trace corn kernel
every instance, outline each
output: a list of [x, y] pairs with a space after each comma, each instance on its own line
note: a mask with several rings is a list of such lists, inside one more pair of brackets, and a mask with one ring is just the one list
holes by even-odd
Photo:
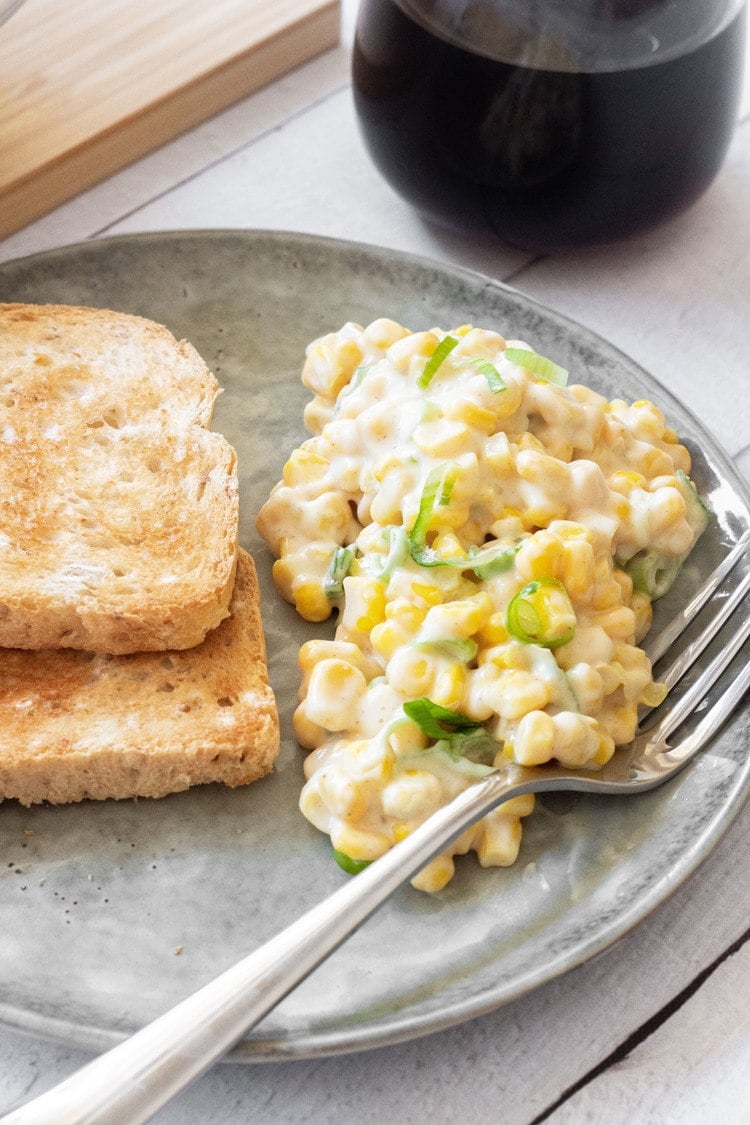
[[639, 644], [643, 638], [647, 635], [651, 627], [653, 616], [651, 600], [647, 595], [639, 593], [633, 593], [631, 600], [631, 607], [635, 616], [635, 641]]
[[293, 727], [296, 739], [303, 748], [311, 750], [321, 746], [327, 736], [326, 730], [318, 724], [313, 722], [307, 715], [305, 703], [303, 702], [296, 708], [293, 718]]
[[412, 698], [429, 695], [433, 682], [433, 663], [417, 653], [413, 649], [401, 648], [394, 655], [389, 662], [387, 670], [387, 676], [388, 682], [392, 688], [408, 698]]
[[359, 820], [365, 815], [367, 808], [367, 798], [364, 786], [351, 778], [336, 771], [323, 768], [318, 772], [318, 792], [333, 815], [347, 821], [353, 822]]
[[316, 394], [335, 399], [341, 389], [349, 382], [354, 371], [362, 359], [362, 352], [355, 340], [336, 342], [335, 337], [329, 336], [311, 344], [308, 348], [305, 362], [302, 373], [302, 383]]
[[504, 802], [498, 806], [496, 812], [502, 815], [514, 816], [521, 818], [532, 814], [535, 806], [536, 800], [534, 793], [527, 793]]
[[412, 640], [412, 636], [401, 623], [392, 620], [376, 624], [372, 629], [370, 636], [371, 644], [376, 651], [387, 660], [391, 658], [398, 648]]
[[289, 487], [324, 477], [330, 463], [323, 457], [305, 448], [298, 448], [292, 453], [283, 470], [283, 481]]
[[618, 470], [609, 477], [609, 487], [615, 491], [627, 494], [634, 488], [643, 488], [646, 483], [646, 478], [640, 473], [633, 471]]
[[320, 777], [318, 773], [313, 773], [302, 789], [299, 800], [299, 807], [304, 816], [321, 832], [330, 833], [333, 817], [327, 805], [319, 791], [319, 783]]
[[514, 758], [520, 764], [526, 766], [538, 765], [548, 761], [552, 758], [555, 735], [555, 729], [551, 717], [541, 710], [532, 710], [521, 719], [514, 738]]
[[635, 615], [631, 609], [623, 606], [619, 606], [597, 614], [592, 623], [604, 629], [608, 636], [617, 642], [633, 640], [635, 631]]
[[342, 626], [346, 629], [356, 632], [369, 633], [374, 626], [384, 620], [385, 612], [385, 591], [383, 585], [374, 579], [362, 577], [349, 576], [344, 579], [345, 604], [341, 620]]
[[324, 398], [317, 396], [306, 404], [303, 411], [303, 420], [306, 430], [313, 435], [319, 435], [330, 420], [332, 416], [332, 407]]
[[364, 336], [366, 340], [378, 349], [387, 350], [395, 342], [409, 335], [409, 331], [397, 322], [387, 318], [378, 318], [366, 327], [364, 331]]
[[333, 658], [321, 661], [314, 667], [310, 676], [305, 704], [307, 717], [330, 731], [341, 731], [351, 726], [353, 717], [367, 689], [367, 682], [361, 671], [345, 661]]
[[438, 557], [447, 559], [458, 558], [468, 558], [467, 554], [457, 536], [450, 530], [443, 530], [438, 533], [433, 543], [432, 548]]
[[510, 866], [517, 858], [520, 847], [522, 832], [520, 821], [517, 817], [499, 814], [499, 808], [480, 822], [476, 847], [479, 862], [482, 867], [497, 866]]
[[523, 385], [515, 380], [506, 378], [506, 388], [503, 392], [493, 396], [493, 409], [498, 419], [508, 419], [518, 410], [522, 403], [523, 397]]
[[547, 705], [551, 699], [548, 685], [528, 672], [515, 670], [510, 670], [503, 673], [501, 684], [498, 712], [502, 717], [510, 720], [520, 719], [529, 712], [539, 710]]
[[604, 710], [600, 714], [600, 721], [616, 745], [626, 745], [633, 739], [637, 722], [637, 703], [623, 703]]
[[503, 644], [508, 641], [509, 637], [505, 623], [505, 614], [501, 612], [497, 612], [492, 614], [482, 625], [476, 635], [476, 639], [481, 647], [489, 647]]
[[394, 764], [393, 754], [387, 743], [378, 738], [370, 739], [364, 738], [351, 741], [348, 748], [348, 765], [351, 772], [355, 777], [362, 781], [381, 783], [390, 781], [393, 774]]
[[529, 432], [525, 432], [519, 436], [517, 443], [518, 449], [522, 451], [530, 450], [546, 454], [546, 450], [541, 441]]
[[443, 592], [439, 587], [424, 583], [414, 582], [412, 588], [415, 595], [431, 606], [437, 605], [441, 603], [443, 599]]
[[591, 544], [582, 539], [567, 542], [564, 547], [561, 571], [559, 575], [572, 599], [586, 601], [594, 584], [594, 552]]
[[668, 473], [670, 472], [673, 464], [669, 454], [657, 448], [651, 448], [642, 454], [638, 459], [639, 467], [648, 478]]
[[605, 733], [601, 733], [598, 748], [591, 762], [598, 766], [603, 766], [610, 760], [615, 751], [615, 744], [611, 736]]
[[331, 840], [335, 849], [354, 860], [375, 860], [388, 851], [391, 845], [390, 839], [383, 834], [358, 829], [348, 824], [336, 824], [332, 825], [331, 834]]
[[444, 603], [431, 609], [425, 619], [422, 635], [425, 639], [442, 639], [448, 637], [472, 637], [491, 616], [493, 607], [492, 600], [483, 592], [472, 597]]
[[482, 461], [485, 466], [495, 471], [501, 476], [509, 476], [513, 468], [513, 462], [509, 442], [506, 434], [501, 430], [489, 438], [485, 444]]
[[545, 502], [540, 502], [525, 509], [522, 515], [522, 521], [525, 529], [529, 531], [546, 528], [555, 520], [563, 519], [566, 513], [565, 505], [561, 502], [549, 499]]
[[423, 749], [427, 746], [428, 742], [426, 735], [411, 721], [405, 719], [393, 724], [387, 735], [387, 742], [396, 758], [400, 756], [413, 753]]
[[493, 412], [469, 400], [458, 400], [447, 405], [445, 409], [446, 417], [455, 423], [460, 423], [489, 435], [493, 433], [496, 423], [496, 417]]
[[293, 583], [297, 577], [297, 571], [291, 560], [287, 558], [277, 559], [273, 564], [272, 569], [273, 579], [281, 595], [289, 602], [294, 602], [294, 596], [292, 590]]
[[623, 681], [624, 670], [619, 662], [614, 662], [610, 664], [604, 663], [599, 663], [594, 666], [602, 681], [603, 691], [605, 696], [609, 696], [621, 686]]
[[326, 659], [340, 659], [359, 669], [368, 680], [380, 674], [381, 670], [375, 661], [369, 659], [357, 645], [340, 640], [327, 640], [315, 638], [306, 642], [301, 646], [298, 659], [300, 668], [303, 674], [303, 686], [305, 686], [314, 667], [320, 662]]
[[[293, 583], [293, 593], [295, 605], [300, 615], [306, 620], [314, 622], [325, 621], [331, 614], [331, 604], [325, 593], [319, 580], [307, 580]], [[276, 579], [276, 568], [278, 564], [274, 564], [273, 572]]]
[[439, 342], [438, 336], [431, 332], [411, 333], [395, 342], [388, 348], [388, 359], [397, 371], [404, 373], [410, 370], [412, 360], [416, 357], [419, 361], [421, 371], [424, 359], [433, 353]]
[[686, 508], [684, 497], [674, 488], [660, 488], [656, 494], [651, 510], [654, 516], [663, 527], [685, 518]]
[[455, 871], [455, 865], [452, 857], [448, 855], [440, 855], [431, 861], [415, 876], [411, 880], [411, 885], [416, 889], [429, 893], [436, 893], [443, 889], [451, 879]]
[[456, 709], [461, 703], [466, 682], [466, 668], [455, 662], [452, 667], [445, 669], [436, 676], [431, 697], [436, 704], [451, 709]]
[[561, 764], [569, 768], [577, 768], [591, 762], [599, 750], [601, 734], [597, 721], [590, 717], [567, 711], [556, 713], [552, 720], [555, 732], [554, 741], [554, 755]]
[[423, 770], [412, 770], [400, 774], [382, 790], [382, 805], [385, 815], [403, 821], [420, 822], [425, 819], [441, 805], [443, 798], [442, 787], [439, 780], [432, 774]]
[[517, 574], [525, 581], [546, 577], [558, 577], [563, 554], [563, 549], [558, 539], [553, 535], [543, 530], [525, 540], [517, 553], [515, 562]]
[[645, 687], [641, 693], [639, 700], [640, 703], [649, 707], [657, 707], [661, 705], [667, 697], [668, 689], [664, 683], [652, 682]]
[[386, 621], [395, 620], [411, 633], [415, 634], [426, 617], [427, 611], [424, 607], [417, 606], [402, 597], [398, 597], [387, 603], [385, 610]]
[[575, 664], [567, 670], [568, 680], [580, 709], [587, 714], [595, 714], [601, 706], [604, 700], [604, 684], [600, 673], [590, 664], [586, 662], [580, 662]]
[[554, 521], [549, 530], [562, 542], [566, 543], [570, 541], [584, 540], [591, 543], [591, 535], [588, 529], [581, 524], [570, 520]]

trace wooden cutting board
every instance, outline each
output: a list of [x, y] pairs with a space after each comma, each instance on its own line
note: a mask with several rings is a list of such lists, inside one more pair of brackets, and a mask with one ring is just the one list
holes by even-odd
[[5, 237], [98, 181], [338, 42], [339, 0], [28, 0], [0, 29], [0, 238]]

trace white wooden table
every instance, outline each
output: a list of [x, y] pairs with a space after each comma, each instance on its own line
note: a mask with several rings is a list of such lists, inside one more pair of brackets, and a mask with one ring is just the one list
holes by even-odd
[[[259, 227], [309, 231], [401, 248], [481, 270], [517, 286], [598, 331], [662, 379], [666, 370], [681, 372], [671, 384], [750, 474], [750, 80], [729, 159], [715, 184], [690, 212], [649, 235], [603, 249], [553, 258], [537, 257], [430, 229], [383, 183], [364, 152], [355, 124], [347, 75], [353, 1], [345, 7], [343, 48], [328, 53], [0, 243], [1, 261], [76, 240], [129, 231], [205, 227]], [[750, 807], [746, 807], [708, 862], [657, 913], [595, 961], [483, 1018], [422, 1040], [357, 1055], [312, 1061], [217, 1067], [156, 1118], [165, 1123], [321, 1123], [335, 1120], [377, 1125], [455, 1122], [552, 1123], [740, 1125], [750, 1119]], [[0, 1111], [5, 1111], [50, 1087], [88, 1060], [85, 1051], [0, 1029]], [[710, 371], [704, 375], [701, 351], [711, 347]]]

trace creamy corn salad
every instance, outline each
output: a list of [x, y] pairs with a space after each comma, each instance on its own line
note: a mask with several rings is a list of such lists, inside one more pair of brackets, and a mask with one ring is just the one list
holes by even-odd
[[[415, 332], [381, 318], [364, 328], [352, 323], [309, 344], [301, 379], [314, 396], [304, 411], [311, 438], [294, 451], [258, 518], [258, 528], [276, 557], [273, 576], [282, 595], [312, 623], [339, 614], [334, 639], [311, 640], [300, 648], [301, 688], [293, 725], [307, 756], [300, 809], [316, 827], [330, 836], [337, 861], [351, 873], [377, 858], [475, 779], [508, 760], [530, 767], [553, 760], [572, 768], [599, 768], [634, 735], [639, 704], [655, 706], [665, 697], [639, 644], [650, 627], [652, 601], [665, 593], [706, 522], [706, 511], [689, 478], [690, 456], [653, 402], [610, 401], [582, 385], [567, 386], [567, 372], [524, 342], [471, 326]], [[467, 831], [411, 881], [422, 891], [439, 891], [454, 874], [454, 856], [474, 850], [482, 866], [511, 865], [519, 853], [522, 818], [533, 812], [534, 796], [512, 798]]]

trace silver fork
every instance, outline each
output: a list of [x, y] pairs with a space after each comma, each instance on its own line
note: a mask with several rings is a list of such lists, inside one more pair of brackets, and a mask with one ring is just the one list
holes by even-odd
[[[736, 632], [661, 719], [638, 734], [632, 744], [596, 773], [553, 766], [525, 768], [509, 764], [474, 783], [397, 846], [256, 951], [171, 1010], [45, 1094], [1, 1119], [13, 1125], [94, 1125], [135, 1125], [148, 1119], [216, 1061], [352, 934], [400, 885], [478, 819], [505, 800], [524, 793], [569, 790], [599, 794], [633, 794], [657, 787], [675, 775], [695, 757], [735, 708], [750, 685], [750, 660], [687, 736], [673, 745], [669, 738], [696, 710], [750, 635], [750, 613], [746, 612]], [[647, 650], [654, 663], [662, 658], [750, 547], [748, 530], [677, 618], [649, 642]], [[687, 672], [745, 597], [750, 586], [750, 567], [732, 591], [719, 598], [718, 613], [658, 678], [672, 686]]]

